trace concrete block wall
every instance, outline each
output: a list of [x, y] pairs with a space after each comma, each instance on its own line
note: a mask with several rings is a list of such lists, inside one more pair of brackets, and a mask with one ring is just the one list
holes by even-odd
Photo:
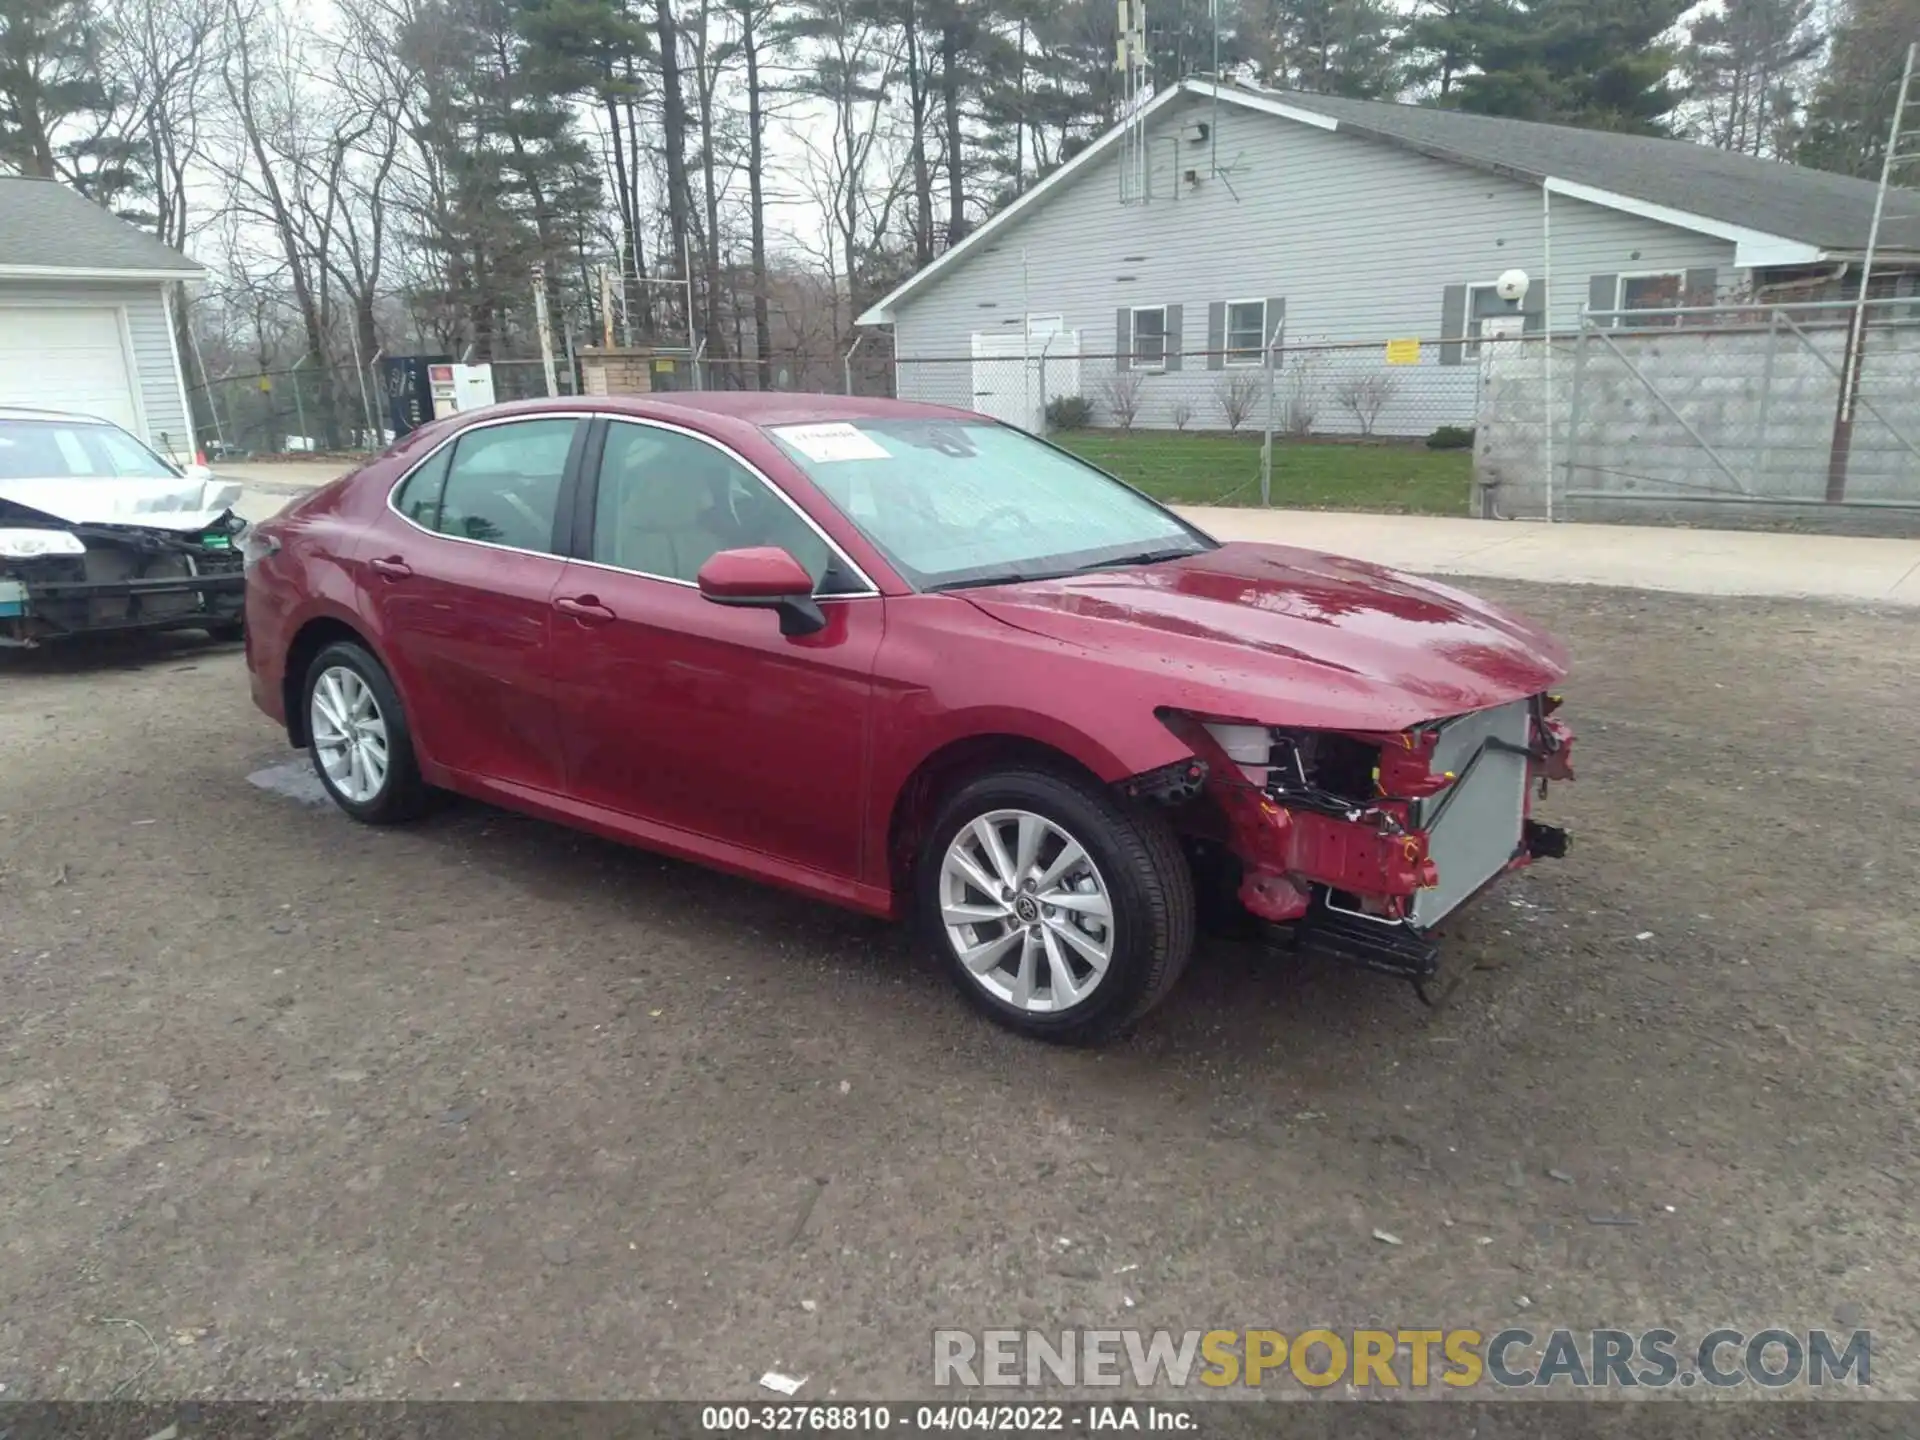
[[[1768, 500], [1824, 501], [1846, 331], [1836, 324], [1800, 331], [1763, 325], [1751, 329], [1606, 332], [1555, 338], [1550, 366], [1542, 360], [1540, 341], [1504, 346], [1483, 363], [1476, 445], [1476, 505], [1481, 513], [1531, 518], [1548, 514], [1548, 440], [1551, 433], [1553, 513], [1557, 518], [1717, 524], [1828, 524], [1836, 514], [1823, 505], [1769, 505]], [[1846, 527], [1911, 531], [1920, 521], [1920, 327], [1876, 326], [1869, 329], [1847, 476], [1847, 499], [1911, 502], [1916, 508], [1904, 518], [1894, 510], [1872, 524], [1867, 510], [1847, 514]]]

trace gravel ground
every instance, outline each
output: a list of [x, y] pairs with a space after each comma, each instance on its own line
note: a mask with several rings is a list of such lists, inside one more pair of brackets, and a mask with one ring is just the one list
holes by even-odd
[[245, 780], [290, 753], [247, 701], [239, 652], [181, 639], [0, 660], [0, 1379], [8, 1396], [749, 1397], [766, 1369], [810, 1377], [802, 1398], [926, 1394], [935, 1326], [1469, 1326], [1872, 1327], [1877, 1394], [1920, 1395], [1920, 1224], [1913, 1212], [1916, 1017], [1919, 613], [1485, 583], [1571, 640], [1580, 784], [1555, 790], [1544, 813], [1575, 830], [1574, 855], [1509, 883], [1459, 924], [1452, 958], [1472, 973], [1440, 1012], [1382, 978], [1215, 941], [1136, 1037], [1101, 1052], [1062, 1051], [1008, 1037], [974, 1016], [892, 928], [465, 802], [408, 831], [375, 831]]

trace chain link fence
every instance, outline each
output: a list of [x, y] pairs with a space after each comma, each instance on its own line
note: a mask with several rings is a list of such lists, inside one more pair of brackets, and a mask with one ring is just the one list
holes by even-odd
[[[1746, 295], [1705, 293], [1706, 304], [1584, 312], [1574, 329], [1549, 336], [1478, 320], [1461, 336], [1362, 343], [1276, 335], [1266, 349], [1083, 351], [1078, 333], [975, 336], [972, 355], [892, 355], [889, 336], [864, 336], [837, 359], [729, 360], [662, 352], [647, 371], [655, 390], [808, 389], [926, 401], [983, 414], [1054, 439], [1164, 498], [1199, 503], [1304, 504], [1510, 517], [1920, 532], [1920, 296], [1765, 303]], [[376, 376], [347, 367], [300, 366], [219, 378], [193, 392], [198, 444], [209, 457], [377, 449], [390, 439]], [[548, 395], [542, 359], [491, 361], [496, 401]], [[555, 357], [556, 393], [581, 394], [580, 370], [567, 357]]]
[[[286, 455], [365, 452], [381, 449], [393, 439], [383, 380], [376, 365], [363, 370], [350, 364], [317, 365], [302, 363], [287, 367], [225, 373], [188, 388], [197, 451], [211, 460]], [[537, 358], [490, 361], [495, 403], [548, 396], [545, 360]], [[577, 363], [556, 356], [555, 381], [560, 396], [580, 393]]]
[[1137, 356], [1081, 352], [1036, 337], [1028, 353], [1020, 354], [1016, 337], [1014, 354], [896, 358], [890, 382], [859, 390], [974, 410], [1039, 433], [1079, 428], [1237, 434], [1259, 431], [1297, 439], [1425, 440], [1442, 427], [1467, 428], [1475, 422], [1479, 367], [1442, 353], [1462, 348], [1410, 341], [1381, 344], [1300, 343], [1274, 347], [1267, 355], [1211, 351], [1183, 352], [1143, 366]]
[[1346, 505], [1396, 510], [1437, 508], [1463, 514], [1467, 507], [1467, 458], [1477, 406], [1479, 366], [1451, 347], [1419, 342], [1277, 342], [1266, 350], [1196, 350], [1150, 356], [1082, 351], [1070, 334], [992, 338], [972, 356], [901, 356], [855, 393], [891, 395], [972, 410], [1054, 439], [1165, 499], [1204, 503]]
[[378, 448], [381, 393], [372, 374], [363, 374], [354, 367], [302, 365], [216, 376], [189, 390], [197, 449], [210, 459], [237, 458], [253, 454], [298, 454]]

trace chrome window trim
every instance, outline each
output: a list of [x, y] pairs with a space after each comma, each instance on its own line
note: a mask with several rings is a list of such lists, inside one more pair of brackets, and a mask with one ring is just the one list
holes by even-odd
[[415, 531], [432, 538], [511, 553], [541, 556], [618, 574], [630, 575], [697, 590], [696, 582], [562, 554], [549, 550], [533, 550], [455, 535], [421, 526], [397, 506], [394, 499], [415, 473], [427, 466], [443, 451], [474, 431], [509, 424], [561, 419], [630, 424], [684, 435], [715, 448], [765, 485], [817, 535], [839, 561], [865, 586], [864, 590], [813, 596], [815, 602], [879, 598], [882, 593], [871, 577], [765, 472], [723, 443], [699, 431], [669, 422], [602, 411], [578, 410], [502, 416], [479, 421], [453, 432], [416, 460], [390, 486], [386, 500], [387, 509]]
[[569, 557], [549, 549], [532, 550], [451, 534], [421, 526], [396, 505], [395, 497], [414, 475], [428, 464], [443, 450], [456, 444], [464, 436], [479, 430], [510, 424], [565, 419], [577, 421], [598, 418], [601, 411], [555, 411], [536, 414], [515, 414], [483, 420], [454, 431], [420, 457], [392, 483], [386, 498], [386, 507], [405, 524], [422, 534], [436, 539], [512, 553], [545, 557], [565, 562]]
[[[873, 580], [782, 487], [757, 466], [724, 443], [697, 430], [649, 417], [607, 414], [605, 418], [611, 423], [628, 424], [686, 436], [714, 448], [763, 484], [789, 508], [827, 547], [831, 555], [865, 586], [863, 590], [826, 594], [815, 592], [811, 598], [818, 602], [878, 598], [881, 592]], [[588, 559], [574, 557], [572, 562], [615, 573], [633, 575], [697, 590], [697, 582]], [[596, 476], [596, 502], [598, 497]]]

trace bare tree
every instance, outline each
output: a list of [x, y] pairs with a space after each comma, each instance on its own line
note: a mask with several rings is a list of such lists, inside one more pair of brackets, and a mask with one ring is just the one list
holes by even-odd
[[1184, 398], [1176, 402], [1172, 409], [1171, 414], [1176, 430], [1184, 432], [1189, 426], [1194, 418], [1195, 413], [1193, 405]]
[[157, 236], [173, 248], [185, 250], [189, 233], [188, 171], [200, 161], [206, 133], [202, 118], [212, 99], [210, 80], [218, 73], [223, 29], [221, 0], [114, 0], [106, 15], [103, 62], [122, 84], [120, 121], [125, 138], [139, 155]]
[[1311, 351], [1297, 352], [1287, 363], [1285, 371], [1286, 395], [1282, 426], [1289, 435], [1300, 438], [1310, 435], [1317, 419], [1320, 401], [1321, 377], [1324, 361], [1319, 353]]
[[[237, 137], [223, 169], [229, 185], [229, 204], [271, 233], [304, 335], [303, 357], [326, 376], [331, 300], [331, 249], [337, 212], [330, 202], [316, 203], [309, 187], [336, 184], [345, 150], [322, 134], [321, 119], [297, 89], [299, 45], [285, 19], [264, 0], [227, 0], [225, 53], [222, 80]], [[330, 430], [337, 430], [337, 412], [323, 378], [322, 419]]]
[[1215, 385], [1213, 397], [1216, 405], [1220, 410], [1230, 432], [1236, 432], [1251, 414], [1259, 394], [1259, 383], [1256, 373], [1249, 369], [1222, 375]]
[[1345, 379], [1335, 386], [1332, 393], [1335, 402], [1354, 417], [1363, 436], [1371, 436], [1380, 414], [1398, 390], [1398, 376], [1382, 371], [1372, 371]]
[[1139, 372], [1129, 369], [1116, 371], [1099, 383], [1098, 393], [1121, 430], [1131, 433], [1143, 398], [1143, 379]]
[[809, 189], [831, 199], [830, 221], [839, 241], [851, 310], [857, 315], [867, 290], [869, 263], [881, 240], [890, 233], [894, 211], [911, 182], [911, 165], [898, 163], [893, 116], [887, 101], [903, 59], [901, 36], [855, 0], [809, 0], [802, 14], [790, 23], [791, 33], [814, 44], [815, 65], [805, 82], [806, 91], [828, 105], [832, 131], [825, 146], [808, 133], [795, 132], [803, 149]]

